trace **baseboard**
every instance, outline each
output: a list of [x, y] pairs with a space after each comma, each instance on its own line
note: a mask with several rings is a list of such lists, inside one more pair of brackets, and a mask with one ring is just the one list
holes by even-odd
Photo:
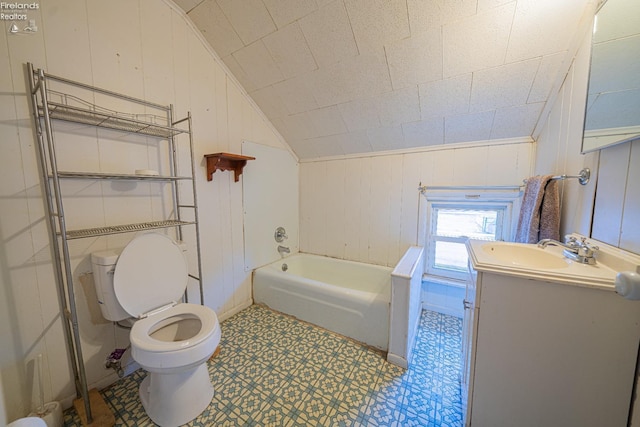
[[249, 307], [253, 304], [253, 301], [254, 300], [250, 299], [222, 314], [218, 315], [218, 319], [220, 323], [221, 322], [229, 318], [245, 309]]
[[442, 314], [449, 315], [460, 318], [464, 317], [464, 309], [455, 309], [451, 307], [432, 304], [427, 302], [422, 302], [422, 309], [437, 312]]
[[405, 369], [408, 367], [408, 363], [407, 359], [392, 353], [388, 353], [387, 356], [387, 361], [395, 365]]

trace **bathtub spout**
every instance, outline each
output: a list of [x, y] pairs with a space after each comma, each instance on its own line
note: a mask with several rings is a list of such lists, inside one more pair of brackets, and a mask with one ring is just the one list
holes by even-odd
[[284, 247], [286, 246], [279, 245], [277, 249], [280, 255], [283, 256], [284, 253], [289, 254], [290, 252], [290, 251], [289, 247]]

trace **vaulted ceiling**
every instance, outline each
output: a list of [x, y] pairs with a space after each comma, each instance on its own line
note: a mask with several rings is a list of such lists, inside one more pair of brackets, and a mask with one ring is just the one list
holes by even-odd
[[531, 136], [554, 84], [566, 70], [567, 51], [590, 0], [203, 0], [177, 0], [227, 66], [301, 159], [446, 144]]

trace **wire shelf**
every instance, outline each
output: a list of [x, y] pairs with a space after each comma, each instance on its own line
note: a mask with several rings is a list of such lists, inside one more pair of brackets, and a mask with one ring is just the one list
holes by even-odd
[[[58, 178], [75, 179], [94, 179], [117, 180], [140, 180], [163, 181], [186, 180], [191, 180], [192, 178], [188, 176], [172, 176], [150, 175], [124, 174], [103, 173], [93, 172], [78, 172], [58, 171]], [[50, 179], [53, 175], [49, 175]]]
[[156, 229], [195, 224], [195, 222], [182, 221], [176, 220], [165, 220], [159, 221], [120, 225], [76, 230], [68, 230], [66, 238], [69, 240], [76, 239], [94, 237], [115, 234], [134, 232]]
[[[89, 103], [77, 97], [71, 95], [49, 90], [47, 95], [56, 98], [56, 101], [48, 100], [47, 105], [50, 117], [54, 119], [106, 128], [164, 138], [168, 138], [189, 131], [168, 125], [163, 117], [150, 114], [131, 114], [114, 111]], [[41, 104], [38, 108], [39, 116], [44, 117], [44, 108]]]

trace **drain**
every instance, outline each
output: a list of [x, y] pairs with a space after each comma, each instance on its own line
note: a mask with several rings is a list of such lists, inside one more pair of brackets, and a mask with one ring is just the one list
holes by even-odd
[[282, 271], [287, 271], [288, 269], [288, 265], [285, 263], [283, 263], [281, 267], [282, 269]]

